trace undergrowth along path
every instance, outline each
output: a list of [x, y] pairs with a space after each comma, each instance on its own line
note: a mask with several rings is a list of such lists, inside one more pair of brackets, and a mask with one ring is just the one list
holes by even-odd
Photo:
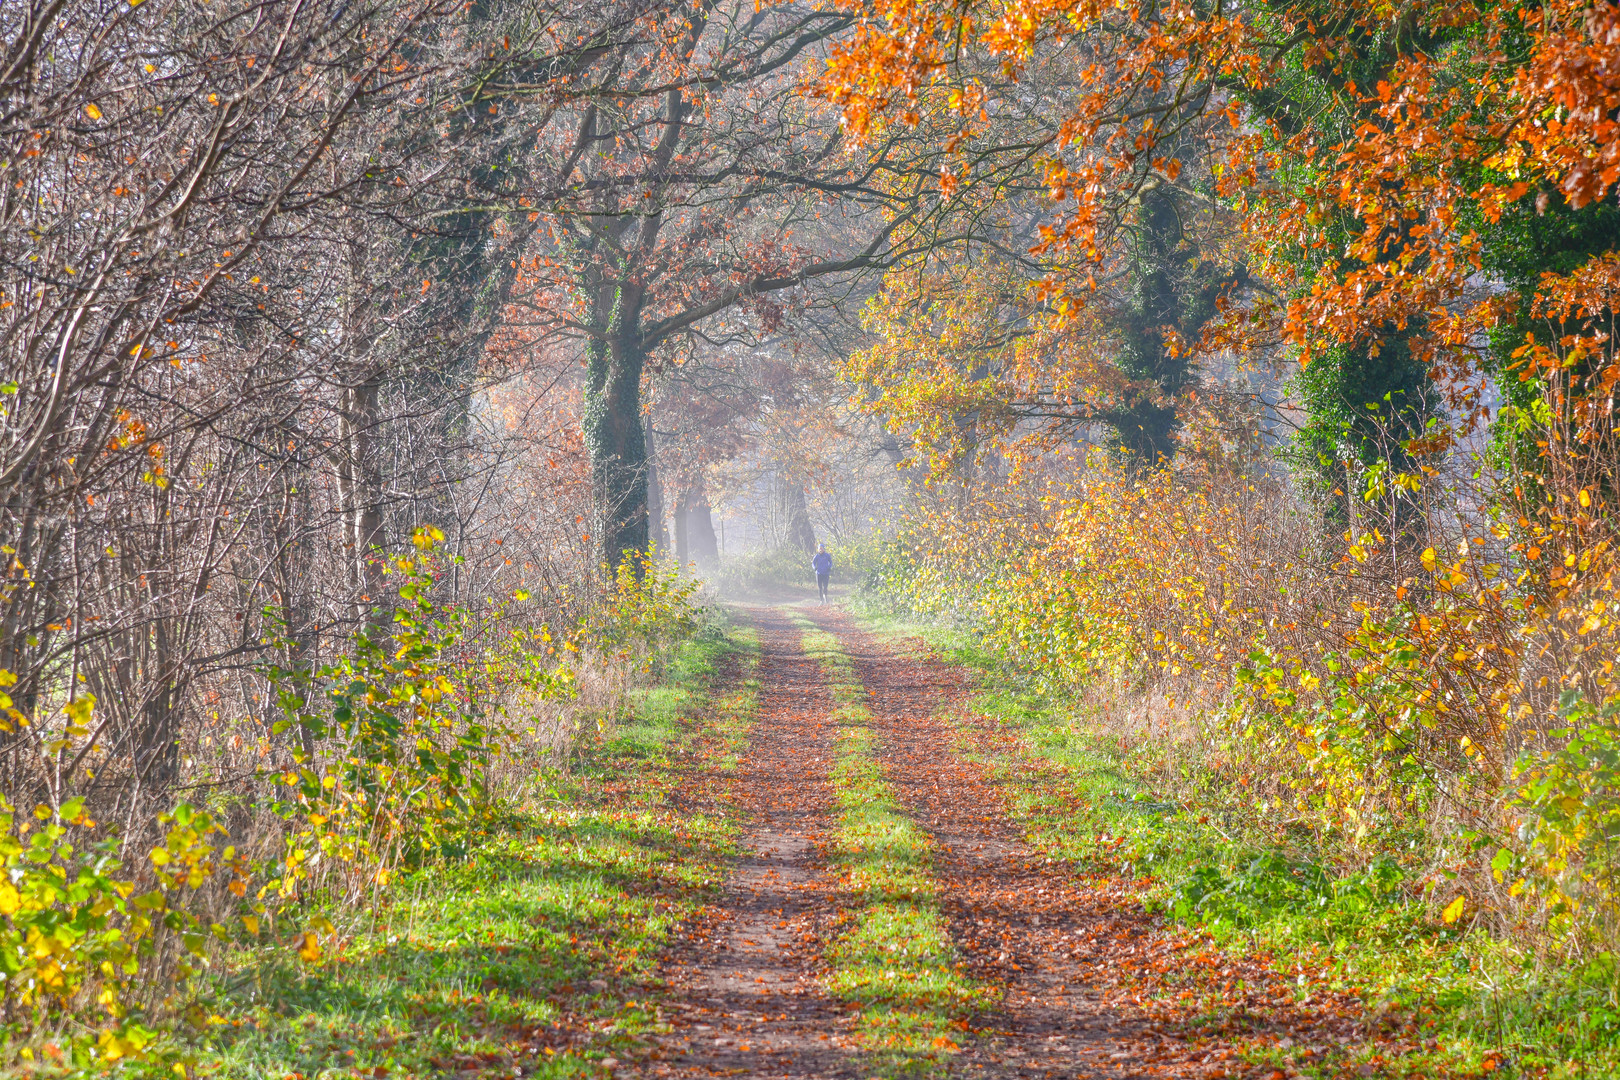
[[[198, 995], [199, 1030], [190, 1030], [186, 1074], [225, 1080], [355, 1077], [426, 1078], [603, 1077], [603, 1066], [645, 1051], [648, 1035], [665, 1026], [657, 1002], [663, 986], [654, 969], [674, 929], [689, 922], [728, 871], [735, 836], [717, 791], [742, 745], [753, 714], [753, 648], [749, 634], [714, 627], [689, 639], [664, 657], [657, 681], [629, 692], [626, 712], [563, 765], [499, 780], [510, 793], [470, 818], [450, 849], [405, 872], [366, 908], [330, 912], [339, 929], [335, 946], [311, 961], [270, 940], [225, 954], [215, 977]], [[175, 1070], [136, 1064], [117, 1073], [132, 1078], [174, 1077]]]

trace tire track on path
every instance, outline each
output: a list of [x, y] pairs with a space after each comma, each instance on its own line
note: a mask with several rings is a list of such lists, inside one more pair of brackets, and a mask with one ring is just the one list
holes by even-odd
[[835, 813], [835, 798], [827, 777], [834, 757], [830, 693], [820, 665], [802, 652], [799, 630], [781, 612], [770, 608], [734, 608], [760, 634], [758, 712], [748, 745], [729, 784], [731, 801], [749, 817], [748, 830], [722, 897], [703, 920], [687, 926], [666, 955], [663, 973], [670, 986], [663, 1006], [672, 1030], [653, 1038], [653, 1051], [633, 1067], [648, 1077], [744, 1076], [792, 1080], [861, 1076], [849, 1030], [851, 1011], [822, 993], [820, 947], [829, 934], [835, 914], [833, 889], [822, 873], [822, 850]]
[[959, 735], [939, 712], [964, 702], [971, 689], [962, 670], [938, 662], [899, 656], [835, 608], [807, 611], [817, 626], [838, 637], [866, 689], [886, 775], [916, 819], [943, 846], [936, 867], [951, 931], [976, 976], [1005, 986], [1002, 1009], [973, 1023], [979, 1035], [951, 1064], [952, 1074], [969, 1077], [1084, 1077], [1099, 1080], [1146, 1076], [1221, 1077], [1248, 1071], [1228, 1047], [1165, 1036], [1118, 988], [1133, 979], [1109, 975], [1166, 952], [1158, 921], [1039, 855], [1025, 840], [983, 767], [953, 750]]

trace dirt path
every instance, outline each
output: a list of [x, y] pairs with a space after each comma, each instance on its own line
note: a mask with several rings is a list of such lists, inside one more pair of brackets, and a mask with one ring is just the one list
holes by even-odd
[[827, 778], [832, 758], [829, 692], [820, 666], [801, 652], [798, 629], [778, 610], [758, 607], [741, 613], [760, 635], [759, 704], [754, 732], [732, 784], [734, 797], [753, 823], [721, 902], [673, 948], [664, 973], [671, 983], [672, 1031], [656, 1040], [655, 1059], [640, 1064], [645, 1075], [666, 1077], [726, 1075], [781, 1078], [832, 1078], [860, 1076], [853, 1042], [844, 1034], [850, 1023], [847, 1010], [821, 993], [819, 953], [834, 914], [832, 892], [820, 873], [820, 848], [835, 802]]
[[901, 658], [833, 608], [812, 610], [811, 619], [840, 639], [869, 695], [885, 773], [916, 820], [940, 842], [944, 853], [935, 866], [952, 935], [977, 975], [1006, 987], [1002, 1011], [974, 1026], [982, 1032], [955, 1061], [953, 1073], [978, 1076], [1078, 1076], [1108, 1078], [1140, 1075], [1147, 1025], [1141, 1017], [1124, 1015], [1098, 991], [1091, 969], [1099, 959], [1091, 943], [1101, 938], [1114, 948], [1121, 934], [1139, 938], [1150, 929], [1146, 917], [1101, 910], [1096, 898], [1070, 874], [1046, 865], [1023, 840], [981, 767], [953, 752], [956, 736], [940, 711], [965, 699], [968, 689], [960, 671], [945, 665]]
[[[1328, 1020], [1339, 1003], [1326, 1002], [1319, 1015], [1292, 1005], [1289, 988], [1259, 959], [1241, 966], [1142, 910], [1130, 883], [1083, 878], [1067, 865], [1045, 859], [1027, 843], [985, 767], [961, 751], [964, 730], [950, 719], [971, 690], [960, 669], [902, 653], [862, 631], [836, 608], [799, 608], [840, 641], [867, 693], [883, 771], [916, 823], [931, 832], [942, 848], [933, 868], [951, 935], [977, 978], [1005, 988], [1000, 1010], [972, 1022], [973, 1035], [949, 1064], [949, 1075], [967, 1078], [1245, 1078], [1281, 1080], [1297, 1072], [1244, 1063], [1231, 1044], [1235, 1036], [1298, 1048], [1307, 1061], [1323, 1051], [1310, 1042], [1346, 1044], [1351, 1029]], [[854, 1012], [822, 993], [820, 950], [834, 933], [838, 893], [822, 866], [823, 843], [834, 821], [832, 704], [824, 671], [801, 647], [799, 630], [780, 608], [750, 608], [740, 613], [761, 635], [759, 710], [752, 738], [732, 784], [733, 796], [754, 823], [722, 901], [673, 948], [667, 969], [671, 1031], [630, 1068], [643, 1076], [830, 1078], [870, 1076], [872, 1065], [849, 1035]], [[1238, 1003], [1238, 1022], [1213, 1016], [1198, 1000], [1211, 989]], [[969, 725], [967, 737], [984, 742], [1005, 736]]]

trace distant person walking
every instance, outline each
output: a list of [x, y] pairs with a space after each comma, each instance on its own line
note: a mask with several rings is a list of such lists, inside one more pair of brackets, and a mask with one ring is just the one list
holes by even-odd
[[830, 577], [833, 565], [833, 558], [827, 551], [824, 544], [819, 544], [815, 555], [812, 560], [812, 566], [816, 575], [819, 597], [822, 603], [829, 603], [829, 589]]

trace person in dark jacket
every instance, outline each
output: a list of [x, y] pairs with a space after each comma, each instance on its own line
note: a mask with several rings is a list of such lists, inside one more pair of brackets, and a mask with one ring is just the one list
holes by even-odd
[[833, 562], [833, 557], [827, 551], [824, 544], [820, 544], [812, 560], [812, 567], [816, 575], [819, 597], [822, 603], [829, 603], [829, 585]]

